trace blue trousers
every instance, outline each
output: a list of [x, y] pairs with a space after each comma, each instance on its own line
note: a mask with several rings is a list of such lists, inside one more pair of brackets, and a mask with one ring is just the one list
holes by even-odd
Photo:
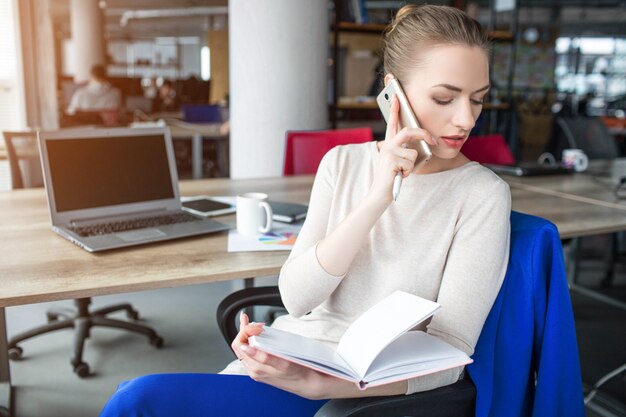
[[312, 417], [324, 404], [327, 400], [309, 400], [266, 384], [256, 382], [247, 376], [212, 374], [154, 374], [140, 377], [120, 384], [117, 390], [105, 406], [100, 417], [167, 417], [278, 417], [282, 416], [297, 417]]

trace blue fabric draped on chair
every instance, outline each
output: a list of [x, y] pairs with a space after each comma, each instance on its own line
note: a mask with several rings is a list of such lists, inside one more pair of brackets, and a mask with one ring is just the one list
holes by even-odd
[[[573, 315], [565, 274], [562, 249], [557, 229], [552, 223], [534, 216], [513, 212], [511, 216], [511, 252], [506, 276], [501, 290], [487, 319], [473, 357], [474, 363], [466, 368], [477, 389], [476, 417], [532, 417], [555, 416], [584, 417], [583, 393]], [[205, 374], [170, 374], [145, 376], [122, 384], [100, 417], [124, 416], [135, 417], [175, 416], [179, 417], [216, 416], [245, 417], [254, 416], [313, 416], [326, 401], [311, 401], [252, 380], [248, 377]], [[437, 412], [425, 411], [424, 416], [437, 416]], [[392, 410], [383, 416], [394, 415]]]
[[573, 315], [566, 277], [561, 243], [556, 227], [544, 219], [512, 211], [511, 218], [511, 239], [510, 258], [504, 283], [484, 326], [473, 357], [475, 362], [466, 368], [477, 388], [476, 415], [481, 417], [514, 416], [584, 416], [582, 383]]

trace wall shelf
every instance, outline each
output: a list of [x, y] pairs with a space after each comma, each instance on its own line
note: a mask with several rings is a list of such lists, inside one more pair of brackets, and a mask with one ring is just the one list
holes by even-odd
[[[335, 13], [331, 28], [332, 43], [331, 48], [333, 60], [332, 76], [333, 86], [329, 109], [331, 128], [336, 128], [341, 118], [347, 117], [351, 119], [350, 111], [358, 112], [354, 116], [368, 117], [364, 110], [377, 110], [378, 107], [374, 96], [368, 99], [363, 97], [347, 97], [341, 96], [339, 77], [344, 76], [340, 73], [338, 63], [340, 59], [340, 36], [346, 34], [360, 34], [366, 36], [382, 36], [387, 28], [388, 24], [347, 22], [341, 19], [346, 17], [340, 15], [340, 0], [331, 0], [334, 4]], [[489, 110], [487, 117], [491, 122], [490, 130], [496, 131], [498, 115], [501, 111], [508, 112], [512, 108], [509, 101], [511, 94], [511, 78], [505, 85], [506, 99], [496, 104], [492, 103], [484, 103], [483, 110]], [[497, 44], [505, 44], [512, 49], [514, 55], [516, 40], [515, 31], [517, 25], [513, 25], [510, 30], [489, 30], [488, 34], [491, 41]]]

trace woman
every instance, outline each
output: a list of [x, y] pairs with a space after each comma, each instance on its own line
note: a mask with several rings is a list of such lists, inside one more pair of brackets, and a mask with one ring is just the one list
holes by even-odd
[[[485, 320], [502, 283], [508, 259], [510, 194], [507, 184], [490, 171], [467, 159], [460, 151], [482, 109], [482, 103], [489, 87], [487, 39], [479, 24], [460, 10], [448, 7], [409, 5], [400, 10], [386, 35], [385, 62], [385, 84], [395, 77], [401, 83], [422, 128], [397, 130], [399, 102], [393, 101], [385, 141], [333, 148], [323, 159], [315, 179], [307, 218], [295, 246], [280, 273], [279, 286], [284, 303], [290, 314], [277, 319], [272, 326], [335, 344], [352, 321], [369, 307], [396, 290], [403, 290], [440, 303], [443, 309], [422, 329], [471, 355]], [[263, 332], [263, 324], [251, 324], [242, 314], [241, 331], [231, 345], [239, 360], [230, 364], [223, 372], [247, 374], [253, 379], [302, 397], [302, 415], [312, 415], [324, 402], [305, 400], [405, 394], [427, 390], [454, 383], [464, 375], [461, 367], [361, 391], [352, 383], [326, 375], [256, 350], [247, 344], [248, 337]], [[414, 168], [418, 140], [425, 140], [431, 147], [433, 156], [429, 162]], [[397, 172], [404, 176], [398, 201], [392, 201], [392, 185]], [[107, 411], [120, 406], [119, 391], [103, 415], [118, 415]], [[223, 401], [237, 402], [235, 395]], [[278, 404], [274, 415], [282, 415]], [[214, 387], [223, 375], [215, 377]]]

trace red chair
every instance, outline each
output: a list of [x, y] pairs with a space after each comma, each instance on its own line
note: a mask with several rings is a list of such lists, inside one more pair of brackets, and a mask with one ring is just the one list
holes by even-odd
[[287, 131], [286, 136], [286, 142], [283, 175], [294, 175], [315, 174], [320, 163], [324, 155], [335, 146], [356, 143], [368, 142], [373, 140], [373, 132], [371, 128], [355, 128], [353, 129], [346, 129], [315, 131]]
[[484, 164], [513, 165], [517, 162], [511, 150], [502, 135], [496, 134], [481, 136], [470, 136], [462, 148], [462, 153], [469, 159]]

